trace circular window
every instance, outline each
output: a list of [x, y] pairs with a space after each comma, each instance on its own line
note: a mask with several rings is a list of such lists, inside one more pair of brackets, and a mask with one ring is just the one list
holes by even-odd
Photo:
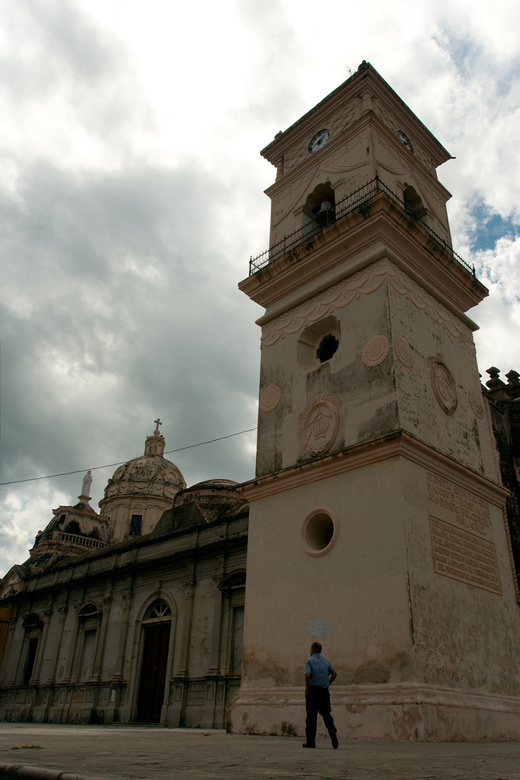
[[328, 509], [319, 507], [308, 514], [302, 525], [301, 534], [302, 546], [307, 553], [314, 556], [319, 556], [325, 554], [331, 550], [337, 539], [338, 529], [337, 517]]
[[339, 344], [338, 339], [334, 335], [330, 334], [323, 338], [318, 348], [317, 352], [317, 356], [322, 363], [328, 361], [334, 355], [338, 348]]

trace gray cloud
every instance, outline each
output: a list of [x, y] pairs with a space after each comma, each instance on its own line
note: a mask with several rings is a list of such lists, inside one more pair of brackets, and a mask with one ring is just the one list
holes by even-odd
[[[65, 470], [68, 463], [90, 465], [119, 453], [130, 458], [138, 454], [153, 417], [160, 413], [179, 446], [255, 425], [252, 402], [256, 394], [257, 332], [245, 310], [248, 305], [234, 285], [214, 292], [220, 278], [228, 279], [228, 261], [213, 241], [218, 200], [228, 196], [226, 185], [211, 180], [206, 172], [193, 169], [168, 171], [143, 168], [103, 177], [91, 175], [79, 183], [46, 165], [27, 169], [20, 186], [21, 199], [0, 209], [3, 226], [0, 248], [4, 256], [16, 254], [16, 262], [9, 265], [9, 296], [4, 296], [2, 316], [7, 340], [2, 362], [5, 381], [3, 453], [6, 464], [6, 479], [29, 475], [26, 471]], [[243, 479], [248, 475], [232, 461], [242, 457], [238, 441], [226, 464]], [[137, 452], [127, 450], [128, 429], [135, 427]], [[204, 456], [199, 455], [198, 473], [204, 472]], [[121, 440], [112, 452], [108, 442]], [[102, 429], [109, 441], [99, 442]], [[34, 437], [36, 419], [39, 435]]]
[[[0, 129], [3, 175], [0, 185], [0, 249], [4, 267], [0, 295], [2, 331], [2, 481], [93, 467], [141, 455], [157, 414], [161, 417], [168, 451], [255, 426], [260, 334], [254, 321], [262, 311], [237, 290], [237, 282], [247, 274], [247, 258], [268, 246], [269, 202], [261, 191], [274, 181], [274, 169], [258, 157], [258, 151], [341, 82], [365, 58], [373, 64], [456, 158], [440, 171], [440, 180], [453, 192], [452, 221], [456, 249], [470, 262], [477, 261], [495, 297], [473, 316], [494, 336], [480, 340], [487, 356], [501, 343], [499, 360], [507, 360], [520, 329], [515, 303], [517, 246], [497, 245], [482, 256], [473, 256], [467, 239], [472, 230], [471, 204], [482, 201], [491, 212], [518, 218], [518, 54], [502, 22], [493, 14], [512, 53], [503, 56], [478, 8], [467, 21], [463, 2], [424, 8], [396, 21], [394, 9], [386, 4], [365, 7], [335, 3], [330, 15], [307, 16], [296, 1], [224, 3], [216, 15], [222, 23], [218, 39], [197, 22], [200, 10], [184, 6], [182, 18], [160, 38], [160, 66], [155, 83], [144, 73], [143, 48], [134, 53], [130, 30], [113, 29], [85, 3], [32, 0], [19, 4], [0, 0], [8, 30], [0, 60], [0, 105], [5, 120]], [[4, 518], [0, 570], [25, 557], [27, 539], [48, 522], [52, 505], [76, 499], [82, 475], [2, 489]], [[254, 435], [249, 434], [171, 455], [190, 483], [216, 475], [245, 481], [254, 471]], [[159, 4], [161, 29], [144, 13], [142, 40], [164, 33], [170, 4]], [[98, 501], [113, 467], [94, 472], [94, 501]], [[496, 276], [497, 268], [509, 280], [507, 290]], [[122, 5], [125, 16], [136, 8]]]

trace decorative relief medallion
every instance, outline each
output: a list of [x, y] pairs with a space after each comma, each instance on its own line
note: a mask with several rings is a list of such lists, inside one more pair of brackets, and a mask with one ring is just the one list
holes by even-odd
[[457, 406], [457, 397], [455, 381], [451, 373], [442, 360], [440, 356], [428, 359], [428, 364], [430, 367], [430, 378], [435, 397], [440, 406], [447, 415], [453, 414]]
[[398, 359], [405, 368], [411, 369], [414, 364], [414, 355], [408, 342], [402, 336], [397, 336], [393, 341], [394, 352]]
[[390, 351], [390, 342], [384, 335], [378, 335], [369, 340], [363, 349], [361, 357], [365, 366], [372, 367], [379, 365], [386, 359]]
[[481, 394], [478, 394], [473, 391], [469, 391], [468, 395], [470, 404], [474, 413], [477, 418], [482, 419], [485, 413]]
[[261, 411], [265, 413], [272, 412], [278, 405], [281, 399], [282, 391], [278, 384], [270, 384], [264, 388], [260, 396], [259, 405]]
[[331, 447], [336, 437], [339, 426], [339, 410], [341, 406], [341, 398], [334, 396], [327, 396], [322, 392], [318, 392], [315, 401], [308, 406], [300, 415], [300, 424], [302, 432], [302, 439], [305, 449], [312, 455], [323, 454]]

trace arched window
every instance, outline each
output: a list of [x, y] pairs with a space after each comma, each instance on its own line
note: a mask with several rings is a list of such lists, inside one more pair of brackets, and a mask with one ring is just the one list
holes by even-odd
[[96, 605], [92, 602], [88, 602], [79, 610], [78, 614], [78, 618], [85, 618], [85, 617], [97, 614], [99, 611]]
[[147, 610], [144, 617], [143, 622], [157, 621], [162, 620], [170, 619], [172, 615], [171, 609], [165, 601], [161, 599], [158, 599], [153, 602]]

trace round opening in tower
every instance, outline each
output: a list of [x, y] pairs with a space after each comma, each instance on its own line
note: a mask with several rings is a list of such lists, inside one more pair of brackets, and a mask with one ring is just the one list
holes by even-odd
[[337, 532], [338, 526], [337, 521], [330, 510], [323, 508], [317, 508], [307, 515], [302, 525], [301, 534], [301, 541], [304, 549], [309, 555], [318, 556], [327, 553], [334, 546], [337, 536]]
[[318, 358], [322, 363], [327, 361], [332, 358], [332, 357], [338, 349], [339, 343], [338, 339], [334, 335], [330, 334], [323, 338], [318, 348], [317, 353]]

